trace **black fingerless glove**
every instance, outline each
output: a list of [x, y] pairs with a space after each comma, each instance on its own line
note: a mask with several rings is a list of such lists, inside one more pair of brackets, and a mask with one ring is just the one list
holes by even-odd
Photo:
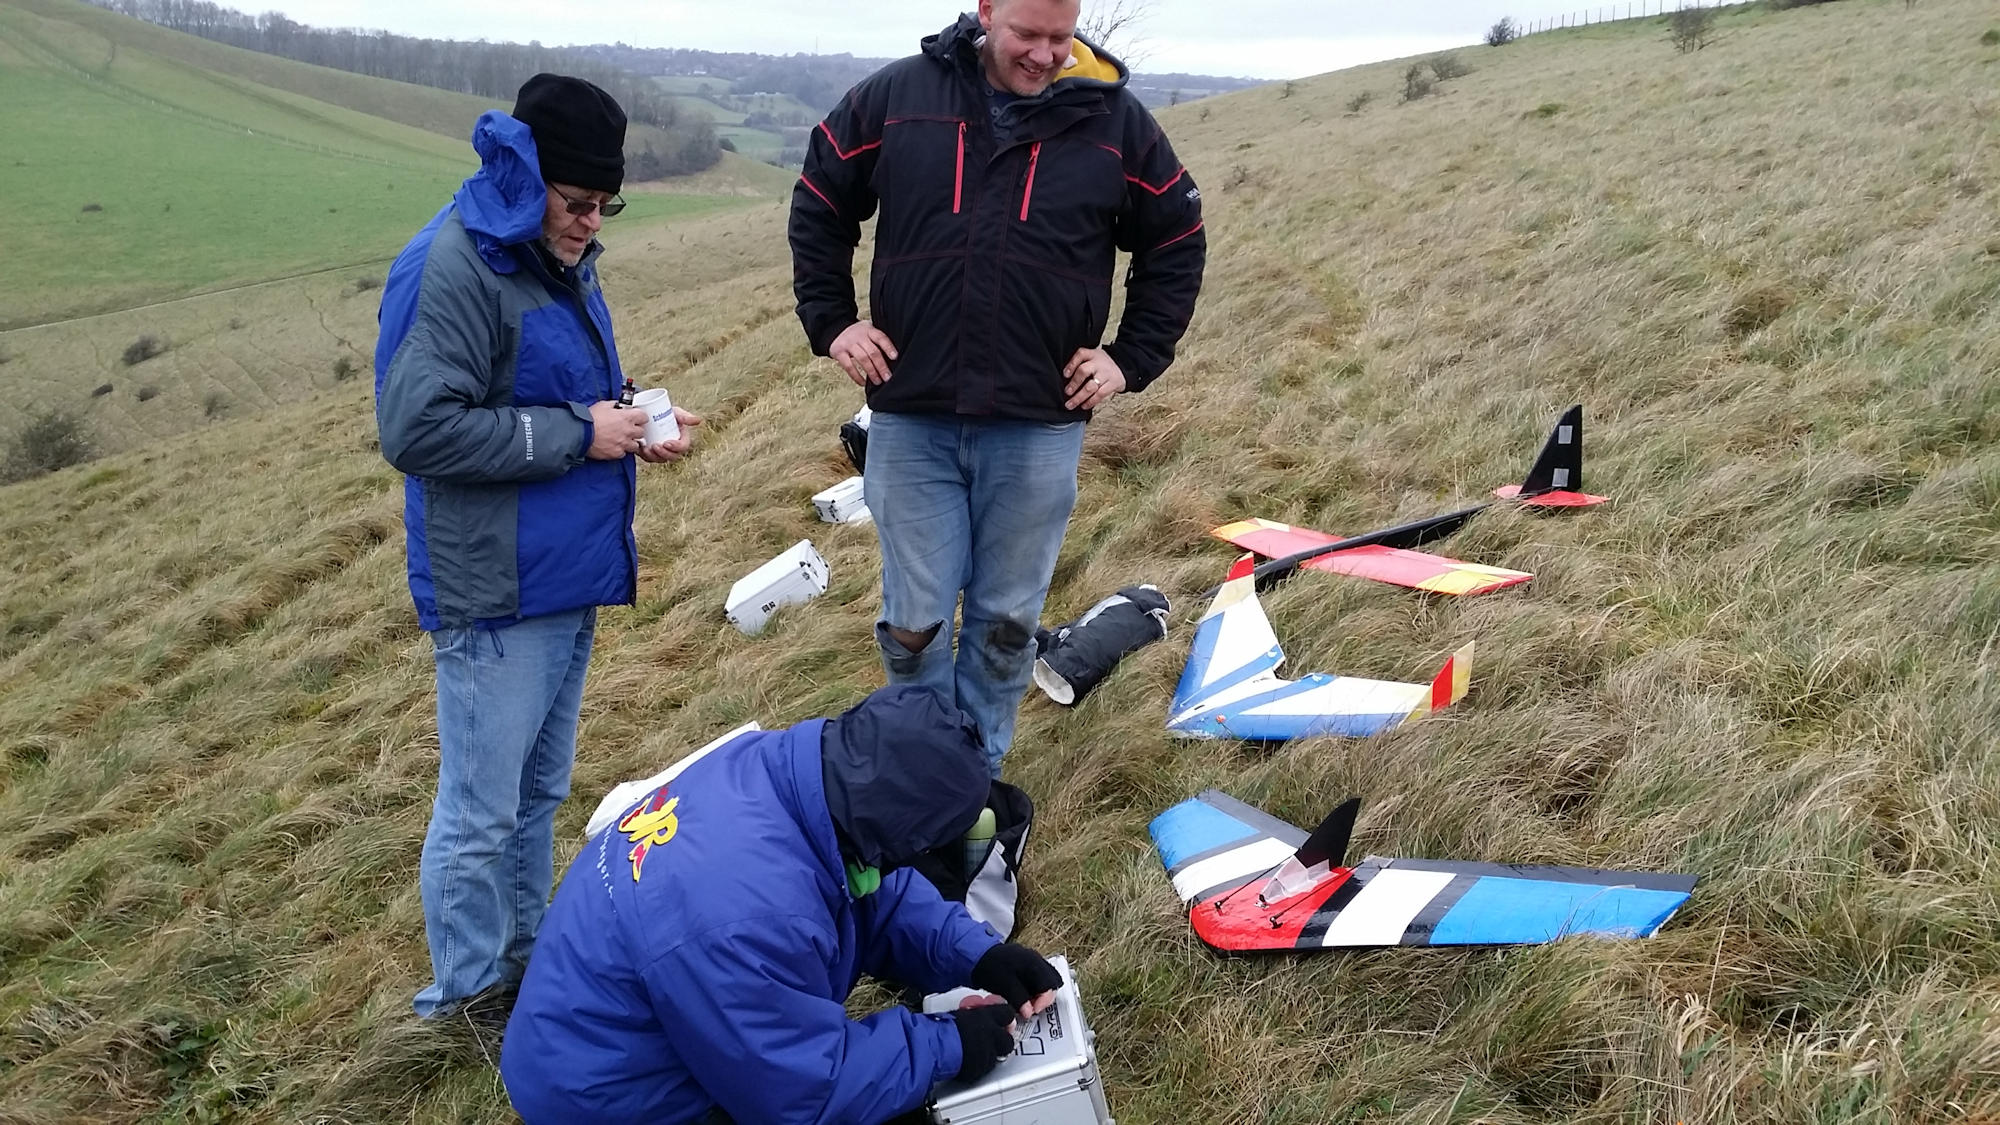
[[1021, 944], [1009, 942], [994, 946], [974, 966], [970, 978], [973, 987], [1001, 996], [1017, 1011], [1040, 995], [1061, 987], [1062, 978], [1055, 968], [1037, 952]]
[[1015, 1013], [1004, 1005], [988, 1004], [959, 1009], [952, 1013], [961, 1040], [962, 1060], [957, 1076], [962, 1081], [973, 1082], [989, 1073], [999, 1061], [1015, 1049], [1015, 1041], [1011, 1031]]

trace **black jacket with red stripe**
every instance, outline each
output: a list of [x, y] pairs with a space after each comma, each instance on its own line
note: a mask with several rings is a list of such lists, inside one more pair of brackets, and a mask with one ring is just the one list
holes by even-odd
[[816, 354], [825, 355], [839, 333], [859, 320], [851, 268], [863, 221], [880, 209], [870, 284], [870, 317], [899, 350], [889, 382], [867, 388], [873, 410], [1062, 422], [1089, 416], [1065, 408], [1063, 368], [1078, 348], [1099, 346], [1107, 326], [1116, 248], [1131, 252], [1124, 313], [1108, 351], [1137, 391], [1167, 369], [1193, 312], [1206, 260], [1199, 191], [1150, 113], [1125, 87], [1127, 72], [1116, 60], [1076, 39], [1074, 62], [1043, 95], [1014, 102], [1005, 145], [995, 143], [976, 46], [980, 25], [969, 15], [923, 43], [922, 53], [894, 63], [857, 85], [814, 132], [793, 200], [789, 224], [799, 316]]

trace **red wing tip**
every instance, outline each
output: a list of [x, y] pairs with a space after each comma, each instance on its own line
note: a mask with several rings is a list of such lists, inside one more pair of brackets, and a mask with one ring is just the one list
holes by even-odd
[[[1564, 490], [1554, 490], [1519, 499], [1521, 504], [1529, 507], [1568, 508], [1593, 506], [1607, 502], [1609, 497]], [[1492, 495], [1504, 499], [1512, 499], [1520, 496], [1520, 485], [1506, 485], [1494, 490]]]
[[1595, 506], [1607, 502], [1609, 497], [1570, 491], [1558, 490], [1537, 495], [1520, 501], [1525, 506], [1556, 508], [1567, 508]]
[[1232, 566], [1227, 576], [1227, 580], [1232, 581], [1251, 575], [1254, 571], [1256, 564], [1255, 556], [1251, 554], [1244, 554]]

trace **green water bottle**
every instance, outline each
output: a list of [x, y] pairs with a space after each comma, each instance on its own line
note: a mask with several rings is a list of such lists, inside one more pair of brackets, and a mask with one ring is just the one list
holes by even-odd
[[973, 827], [964, 838], [964, 854], [965, 876], [968, 882], [975, 878], [985, 863], [994, 841], [997, 825], [995, 812], [990, 807], [982, 809]]

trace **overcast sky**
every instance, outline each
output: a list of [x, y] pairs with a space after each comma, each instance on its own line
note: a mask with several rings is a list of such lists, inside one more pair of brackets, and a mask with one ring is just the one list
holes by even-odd
[[[592, 0], [576, 4], [541, 0], [220, 0], [224, 5], [251, 11], [279, 9], [295, 20], [320, 27], [360, 27], [428, 37], [563, 44], [622, 41], [631, 45], [784, 54], [815, 51], [889, 58], [913, 53], [920, 38], [946, 25], [960, 8], [950, 0]], [[1150, 0], [1151, 13], [1139, 29], [1138, 70], [1272, 78], [1303, 77], [1362, 63], [1478, 42], [1490, 25], [1505, 14], [1521, 22], [1586, 8], [1576, 0]]]

